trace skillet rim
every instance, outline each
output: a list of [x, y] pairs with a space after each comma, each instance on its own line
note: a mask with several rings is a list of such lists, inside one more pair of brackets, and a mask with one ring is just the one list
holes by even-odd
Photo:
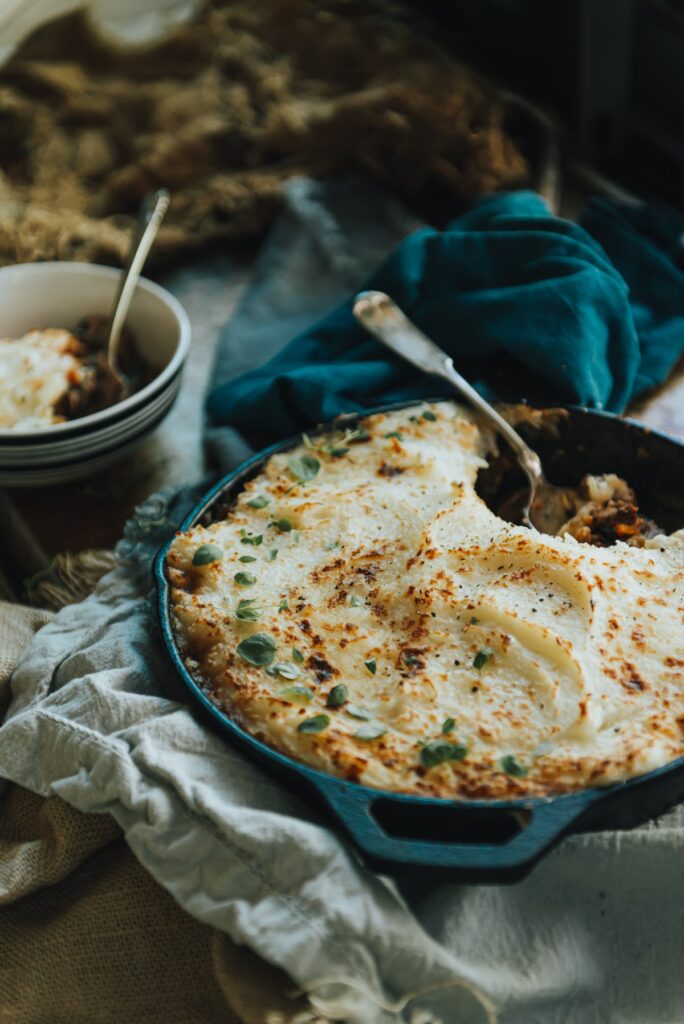
[[[273, 454], [289, 450], [301, 442], [301, 432], [259, 450], [217, 481], [188, 512], [170, 538], [158, 551], [153, 562], [157, 609], [163, 644], [176, 672], [190, 695], [239, 748], [246, 749], [261, 765], [265, 761], [301, 777], [325, 797], [328, 790], [335, 788], [369, 807], [377, 801], [384, 800], [422, 807], [515, 813], [521, 811], [537, 813], [553, 808], [558, 810], [565, 823], [531, 859], [532, 864], [552, 845], [569, 832], [587, 811], [609, 798], [643, 788], [684, 767], [684, 755], [646, 773], [600, 787], [588, 787], [546, 796], [520, 797], [506, 800], [433, 797], [417, 794], [376, 788], [347, 780], [301, 762], [258, 739], [235, 721], [211, 699], [186, 668], [173, 630], [170, 597], [171, 588], [165, 572], [166, 557], [176, 535], [197, 524], [223, 496], [230, 502], [244, 482], [256, 474]], [[572, 413], [619, 423], [643, 436], [654, 436], [684, 450], [684, 440], [630, 418], [608, 412], [572, 404], [540, 407], [531, 403], [505, 403], [529, 406], [535, 410], [565, 409]], [[447, 396], [399, 401], [344, 414], [307, 432], [308, 436], [315, 437], [327, 433], [341, 423], [350, 425], [368, 416], [415, 407], [427, 402], [438, 403], [455, 400]], [[344, 813], [328, 795], [326, 801], [337, 819], [344, 826]], [[358, 842], [354, 829], [350, 828], [351, 835]], [[481, 848], [473, 844], [473, 852]]]

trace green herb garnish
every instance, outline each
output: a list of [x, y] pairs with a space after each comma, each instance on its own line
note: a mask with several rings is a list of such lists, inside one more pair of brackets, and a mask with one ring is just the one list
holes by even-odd
[[346, 684], [336, 684], [330, 691], [327, 697], [326, 706], [333, 708], [340, 707], [347, 702], [348, 692]]
[[431, 768], [449, 761], [459, 761], [464, 759], [467, 753], [467, 748], [461, 744], [455, 744], [439, 740], [435, 740], [424, 745], [420, 752], [420, 761], [423, 766]]
[[364, 602], [354, 595], [352, 595], [350, 599], [350, 605], [353, 607], [358, 607], [363, 606]]
[[433, 422], [437, 420], [437, 416], [429, 410], [422, 412], [423, 418], [428, 421], [432, 421]]
[[241, 543], [249, 545], [258, 546], [262, 544], [263, 540], [263, 535], [248, 535], [245, 531], [241, 531]]
[[239, 561], [242, 563], [248, 563], [255, 562], [257, 559], [253, 556], [248, 555], [244, 555], [239, 557]]
[[477, 653], [473, 661], [473, 665], [477, 670], [481, 670], [487, 662], [491, 656], [491, 652], [481, 650], [477, 652]]
[[272, 525], [276, 526], [281, 532], [291, 532], [293, 528], [291, 521], [285, 518], [274, 521]]
[[246, 572], [239, 572], [234, 575], [234, 581], [241, 586], [253, 586], [257, 581], [255, 576]]
[[370, 673], [370, 674], [375, 675], [376, 673], [377, 667], [375, 659], [371, 659], [364, 662], [365, 666]]
[[349, 447], [337, 447], [329, 446], [324, 449], [331, 457], [335, 458], [339, 458], [345, 456], [349, 451]]
[[312, 690], [305, 686], [300, 684], [296, 684], [286, 688], [281, 691], [281, 696], [285, 697], [293, 703], [302, 704], [306, 704], [312, 699], [314, 695]]
[[255, 605], [256, 599], [247, 599], [239, 601], [236, 612], [236, 618], [243, 621], [257, 621], [261, 612]]
[[470, 620], [470, 624], [476, 624], [480, 621], [479, 620], [477, 617], [473, 616], [471, 616]]
[[278, 675], [289, 680], [297, 679], [300, 675], [300, 671], [298, 667], [291, 663], [278, 663], [273, 665], [267, 670], [270, 675]]
[[222, 560], [223, 556], [223, 550], [216, 545], [210, 543], [201, 545], [194, 554], [192, 561], [192, 566], [201, 566], [211, 564]]
[[255, 509], [260, 509], [265, 507], [271, 502], [271, 498], [265, 495], [260, 495], [247, 502], [248, 506], [249, 506]]
[[363, 442], [369, 440], [371, 436], [369, 431], [365, 428], [361, 427], [357, 427], [346, 431], [344, 438], [344, 443], [357, 442]]
[[278, 554], [278, 549], [271, 549], [268, 556], [267, 555], [267, 560], [272, 561], [276, 559]]
[[298, 731], [305, 733], [316, 733], [324, 731], [328, 726], [330, 721], [329, 716], [323, 714], [319, 714], [303, 721], [298, 726]]
[[278, 613], [288, 610], [288, 603], [287, 599], [281, 599], [280, 604], [279, 602]]
[[258, 667], [265, 667], [271, 665], [274, 659], [276, 650], [276, 644], [272, 637], [264, 633], [257, 633], [241, 641], [237, 648], [237, 653], [247, 662]]
[[398, 431], [393, 431], [385, 434], [384, 436], [386, 439], [395, 438], [400, 441], [403, 441], [403, 435]]
[[298, 648], [294, 647], [292, 649], [292, 656], [295, 662], [302, 664], [304, 660], [304, 656]]
[[528, 768], [520, 764], [513, 755], [507, 755], [500, 759], [501, 768], [506, 773], [514, 777], [525, 777], [528, 773]]
[[367, 721], [371, 720], [372, 716], [368, 711], [354, 704], [349, 704], [346, 709], [349, 714], [353, 717], [362, 720]]
[[354, 734], [355, 738], [365, 741], [372, 741], [386, 734], [386, 728], [380, 723], [369, 722], [369, 723], [360, 727]]
[[447, 717], [443, 722], [441, 731], [443, 735], [446, 735], [453, 731], [455, 724], [455, 719], [452, 717]]
[[318, 473], [320, 469], [320, 462], [316, 457], [309, 454], [305, 454], [299, 457], [293, 456], [288, 461], [288, 467], [293, 477], [300, 483], [305, 483], [313, 479]]
[[419, 659], [412, 655], [404, 655], [404, 661], [406, 665], [411, 667], [419, 663]]

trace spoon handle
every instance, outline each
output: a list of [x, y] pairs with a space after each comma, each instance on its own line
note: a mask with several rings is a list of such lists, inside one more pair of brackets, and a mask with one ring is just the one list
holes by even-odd
[[141, 271], [163, 218], [168, 208], [170, 197], [167, 189], [161, 189], [146, 196], [141, 207], [127, 263], [122, 272], [111, 315], [108, 343], [108, 361], [111, 368], [118, 374], [118, 351], [121, 334], [129, 308]]
[[365, 291], [358, 294], [354, 300], [353, 311], [358, 321], [383, 344], [405, 360], [424, 372], [443, 378], [448, 382], [506, 439], [513, 449], [533, 488], [542, 477], [542, 467], [538, 456], [511, 426], [470, 384], [454, 367], [452, 359], [420, 330], [401, 310], [387, 294], [377, 291]]

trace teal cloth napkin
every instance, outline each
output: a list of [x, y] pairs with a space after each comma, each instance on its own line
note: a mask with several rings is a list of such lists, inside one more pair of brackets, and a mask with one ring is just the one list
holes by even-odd
[[[406, 237], [365, 282], [365, 287], [387, 291], [419, 326], [453, 356], [456, 366], [487, 396], [547, 403], [562, 401], [622, 412], [633, 397], [664, 380], [684, 349], [684, 272], [678, 266], [684, 221], [648, 207], [593, 200], [578, 224], [553, 216], [537, 193], [515, 192], [490, 195], [441, 231], [426, 227]], [[420, 374], [382, 348], [353, 318], [350, 298], [296, 337], [264, 365], [217, 386], [208, 397], [208, 412], [213, 423], [233, 426], [252, 439], [265, 443], [340, 415], [388, 402], [450, 393], [445, 384]]]

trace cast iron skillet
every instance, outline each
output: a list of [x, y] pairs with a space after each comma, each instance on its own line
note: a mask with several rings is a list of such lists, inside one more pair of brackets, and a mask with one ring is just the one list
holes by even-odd
[[[159, 551], [154, 564], [162, 638], [171, 661], [192, 698], [234, 744], [336, 821], [376, 869], [399, 873], [424, 868], [444, 871], [461, 881], [502, 883], [521, 879], [541, 857], [570, 832], [633, 827], [684, 799], [684, 758], [628, 782], [554, 797], [503, 801], [435, 799], [378, 790], [336, 778], [279, 753], [250, 735], [214, 704], [185, 668], [173, 634], [170, 610], [170, 589], [165, 572], [165, 558], [171, 541]], [[684, 525], [684, 444], [632, 421], [572, 406], [553, 437], [529, 424], [517, 427], [539, 452], [551, 482], [575, 485], [585, 473], [615, 472], [625, 477], [637, 492], [642, 510], [668, 533]], [[222, 517], [247, 480], [258, 473], [271, 454], [291, 448], [301, 440], [299, 436], [264, 450], [220, 481], [184, 519], [181, 530]], [[347, 418], [343, 425], [352, 425], [364, 415], [409, 408], [417, 402], [390, 405]], [[331, 429], [329, 424], [316, 433]]]

